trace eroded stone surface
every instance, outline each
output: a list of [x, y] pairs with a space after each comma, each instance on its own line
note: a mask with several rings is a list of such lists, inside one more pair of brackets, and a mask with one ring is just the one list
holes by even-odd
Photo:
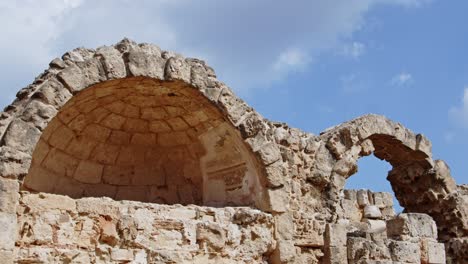
[[[103, 198], [84, 198], [76, 200], [77, 207], [71, 204], [72, 199], [65, 196], [46, 194], [41, 196], [24, 192], [20, 200], [17, 245], [19, 251], [16, 261], [22, 263], [41, 261], [45, 263], [63, 263], [74, 259], [73, 263], [192, 263], [199, 259], [215, 257], [219, 263], [229, 261], [236, 263], [264, 263], [265, 259], [276, 246], [272, 216], [254, 209], [242, 207], [235, 208], [229, 207], [216, 209], [196, 206], [162, 205], [125, 201], [121, 202]], [[8, 217], [0, 217], [0, 221], [10, 221]], [[1, 233], [6, 236], [15, 236], [15, 234]], [[5, 236], [1, 241], [9, 241]], [[9, 248], [1, 245], [3, 250]], [[241, 215], [244, 221], [238, 220]], [[75, 259], [74, 255], [80, 257]]]

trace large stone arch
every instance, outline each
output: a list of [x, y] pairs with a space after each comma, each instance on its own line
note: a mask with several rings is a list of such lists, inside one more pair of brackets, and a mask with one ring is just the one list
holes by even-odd
[[[243, 101], [234, 95], [228, 87], [216, 79], [214, 71], [201, 60], [185, 58], [175, 53], [160, 50], [156, 45], [140, 44], [125, 39], [115, 45], [101, 47], [95, 50], [80, 48], [67, 53], [60, 59], [52, 60], [49, 68], [29, 86], [19, 92], [16, 100], [2, 112], [0, 127], [2, 156], [1, 173], [3, 177], [25, 179], [23, 187], [31, 190], [61, 193], [74, 197], [103, 195], [119, 199], [134, 199], [144, 201], [156, 201], [160, 198], [168, 203], [191, 203], [216, 205], [229, 204], [252, 205], [269, 211], [269, 193], [266, 186], [270, 186], [268, 165], [279, 159], [279, 153], [267, 139], [248, 141], [268, 128], [264, 119]], [[187, 190], [169, 190], [163, 179], [149, 178], [143, 175], [159, 174], [153, 170], [183, 174], [184, 167], [175, 165], [186, 160], [186, 171], [193, 171], [192, 176], [186, 175], [184, 179], [170, 179], [166, 180], [198, 182], [193, 190], [203, 190], [212, 197], [204, 199], [199, 192], [185, 198], [157, 197], [149, 187], [160, 188], [160, 192], [185, 194]], [[125, 167], [132, 158], [135, 162], [142, 154], [130, 147], [136, 144], [148, 149], [148, 145], [155, 144], [172, 152], [151, 169], [136, 165], [132, 170]], [[128, 141], [128, 149], [117, 154], [118, 145], [123, 148], [124, 141]], [[108, 178], [105, 173], [121, 175], [121, 180]], [[105, 167], [111, 163], [120, 163], [121, 167]], [[123, 190], [124, 186], [135, 185], [134, 189]], [[125, 176], [136, 174], [134, 180]], [[248, 197], [247, 193], [253, 193], [256, 198]], [[195, 155], [197, 162], [187, 156]], [[179, 103], [171, 106], [171, 100]], [[217, 194], [214, 190], [225, 190]], [[122, 190], [115, 191], [120, 185]]]

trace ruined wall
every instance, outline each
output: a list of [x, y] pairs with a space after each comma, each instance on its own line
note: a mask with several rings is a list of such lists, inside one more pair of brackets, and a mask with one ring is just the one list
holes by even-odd
[[[366, 115], [326, 130], [319, 135], [310, 134], [284, 124], [268, 121], [235, 95], [228, 86], [217, 80], [214, 71], [202, 61], [185, 57], [150, 44], [138, 44], [126, 39], [114, 45], [101, 47], [95, 50], [81, 48], [68, 52], [50, 63], [50, 67], [29, 86], [19, 91], [16, 100], [0, 114], [0, 229], [0, 257], [12, 259], [28, 255], [29, 240], [23, 241], [23, 220], [32, 226], [40, 222], [24, 206], [25, 192], [21, 197], [20, 190], [36, 193], [37, 197], [50, 193], [64, 194], [74, 198], [106, 196], [116, 200], [130, 200], [148, 203], [115, 202], [123, 211], [138, 207], [164, 208], [155, 204], [182, 204], [190, 208], [195, 204], [215, 207], [200, 207], [196, 210], [224, 211], [226, 206], [248, 206], [262, 211], [272, 229], [272, 237], [262, 238], [252, 234], [251, 241], [260, 239], [269, 249], [258, 251], [251, 261], [267, 261], [271, 263], [334, 263], [335, 256], [340, 261], [363, 259], [352, 253], [344, 254], [330, 243], [331, 227], [344, 225], [339, 247], [352, 248], [356, 224], [368, 221], [367, 226], [386, 224], [385, 234], [392, 219], [391, 205], [378, 200], [379, 194], [371, 194], [367, 211], [360, 193], [344, 192], [345, 181], [357, 171], [358, 158], [373, 154], [393, 166], [388, 176], [396, 197], [407, 213], [424, 213], [433, 218], [439, 234], [428, 238], [440, 253], [441, 242], [445, 243], [447, 260], [456, 263], [466, 262], [468, 249], [468, 187], [455, 184], [447, 164], [440, 160], [433, 160], [430, 141], [422, 135], [414, 133], [400, 124], [378, 115]], [[419, 245], [420, 258], [426, 262], [426, 237], [414, 236], [410, 242], [398, 236], [390, 236], [379, 242], [365, 234], [356, 244], [382, 245], [382, 251], [398, 252], [393, 248], [414, 248]], [[119, 253], [136, 256], [141, 248], [132, 245]], [[374, 258], [366, 252], [367, 260], [395, 260], [392, 254]], [[98, 246], [87, 250], [89, 258], [101, 254]], [[107, 214], [96, 215], [90, 221], [96, 225]], [[366, 217], [375, 212], [379, 209], [382, 219]], [[217, 250], [236, 251], [227, 244]], [[70, 216], [71, 221], [81, 221], [79, 214]], [[173, 244], [173, 250], [181, 249], [187, 245]], [[230, 256], [247, 257], [243, 253], [225, 256], [226, 260]], [[233, 262], [249, 262], [243, 258]], [[418, 262], [414, 258], [405, 263]], [[105, 203], [110, 200], [96, 200]]]
[[266, 263], [266, 258], [276, 245], [273, 236], [272, 216], [250, 208], [241, 207], [211, 208], [192, 206], [150, 204], [126, 201], [119, 202], [106, 198], [86, 198], [74, 200], [66, 196], [22, 193], [19, 208], [17, 249], [15, 261], [19, 263], [167, 263], [237, 263], [241, 262], [258, 263]]

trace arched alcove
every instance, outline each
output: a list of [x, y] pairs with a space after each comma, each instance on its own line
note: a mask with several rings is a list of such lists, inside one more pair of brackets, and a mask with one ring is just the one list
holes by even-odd
[[133, 77], [102, 82], [87, 88], [74, 95], [59, 111], [44, 130], [33, 152], [31, 165], [24, 182], [24, 189], [68, 195], [75, 198], [87, 196], [105, 196], [120, 200], [131, 200], [172, 204], [225, 205], [253, 205], [261, 193], [263, 188], [258, 176], [259, 167], [252, 153], [248, 150], [238, 132], [223, 116], [221, 112], [196, 89], [180, 81], [162, 81], [149, 78]]

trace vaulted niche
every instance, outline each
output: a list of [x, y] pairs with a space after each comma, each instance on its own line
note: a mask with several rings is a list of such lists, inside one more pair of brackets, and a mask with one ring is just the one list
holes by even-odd
[[237, 130], [223, 117], [222, 113], [197, 90], [181, 82], [167, 82], [146, 78], [135, 77], [104, 82], [85, 89], [74, 96], [59, 112], [46, 127], [33, 153], [32, 165], [25, 179], [23, 187], [30, 190], [68, 195], [75, 198], [90, 196], [96, 197], [105, 196], [118, 200], [131, 200], [170, 204], [192, 204], [216, 206], [235, 205], [254, 205], [262, 193], [263, 188], [260, 182], [258, 165], [253, 155], [245, 145]]

